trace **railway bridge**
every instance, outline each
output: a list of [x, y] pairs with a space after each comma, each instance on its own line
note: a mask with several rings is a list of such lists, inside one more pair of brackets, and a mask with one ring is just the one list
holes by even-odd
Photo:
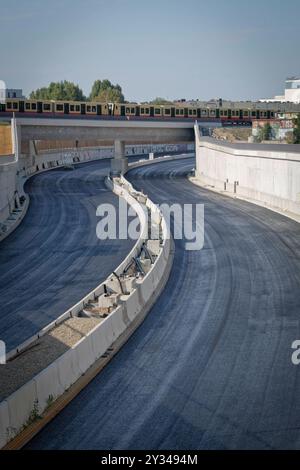
[[[40, 118], [16, 118], [16, 131], [19, 144], [17, 147], [20, 148], [22, 143], [27, 143], [30, 150], [35, 147], [30, 144], [37, 140], [74, 140], [87, 139], [109, 142], [114, 145], [115, 151], [115, 157], [112, 163], [112, 170], [118, 172], [123, 172], [127, 167], [127, 160], [125, 157], [125, 144], [144, 144], [190, 142], [194, 142], [194, 121], [164, 121], [152, 120], [148, 121], [127, 119], [129, 120], [88, 119], [70, 118]], [[215, 127], [221, 125], [216, 122], [201, 122], [201, 126], [206, 127]]]

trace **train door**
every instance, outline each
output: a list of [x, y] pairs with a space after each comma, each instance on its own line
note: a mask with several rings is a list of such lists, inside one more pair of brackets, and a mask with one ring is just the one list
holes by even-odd
[[97, 115], [101, 115], [102, 113], [102, 106], [101, 105], [97, 105]]
[[120, 114], [121, 116], [125, 116], [125, 106], [123, 105], [121, 105], [121, 109]]
[[111, 116], [114, 114], [114, 103], [108, 103], [108, 115]]
[[81, 106], [81, 114], [86, 114], [86, 107], [85, 103], [82, 103]]
[[188, 116], [188, 108], [184, 108], [184, 117], [187, 118]]
[[175, 116], [175, 109], [173, 106], [171, 109], [171, 117], [174, 118]]
[[150, 106], [150, 117], [154, 117], [154, 107], [152, 106]]
[[64, 103], [64, 114], [69, 114], [69, 103]]
[[20, 101], [19, 104], [19, 112], [23, 113], [25, 110], [24, 101]]
[[42, 113], [43, 111], [43, 103], [39, 101], [37, 103], [37, 111], [38, 113]]

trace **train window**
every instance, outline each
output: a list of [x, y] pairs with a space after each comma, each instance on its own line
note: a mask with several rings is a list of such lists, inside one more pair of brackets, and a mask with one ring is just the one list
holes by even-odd
[[13, 108], [12, 107], [12, 103], [11, 102], [7, 102], [6, 104], [6, 108], [9, 109]]
[[91, 112], [91, 106], [89, 105], [87, 105], [86, 110], [87, 112]]
[[81, 106], [77, 105], [76, 104], [75, 109], [78, 113], [80, 111], [80, 107]]
[[170, 115], [171, 114], [171, 110], [169, 109], [165, 109], [164, 111], [165, 115]]
[[243, 115], [246, 117], [250, 116], [249, 115], [249, 111], [245, 111], [247, 110], [243, 111]]
[[37, 108], [37, 104], [36, 103], [32, 103], [31, 105], [31, 109], [34, 110], [38, 109]]
[[140, 110], [141, 114], [144, 114], [144, 110], [145, 112], [144, 108], [140, 108], [142, 109]]
[[205, 116], [207, 115], [207, 110], [202, 110], [201, 113], [204, 117]]
[[49, 103], [44, 103], [43, 106], [44, 111], [50, 111], [51, 109], [51, 107]]
[[26, 110], [30, 110], [30, 103], [26, 102], [25, 104], [25, 108]]
[[135, 114], [135, 108], [131, 108], [131, 114]]
[[92, 106], [92, 112], [96, 112], [96, 106]]
[[14, 102], [13, 105], [13, 109], [17, 110], [18, 108], [18, 103]]
[[60, 111], [58, 112], [63, 111], [64, 108], [62, 104], [57, 104], [56, 107], [56, 111]]
[[190, 108], [188, 111], [189, 116], [190, 115], [192, 115], [192, 110]]
[[127, 107], [126, 109], [126, 113], [129, 114], [130, 112], [130, 108]]
[[150, 112], [149, 108], [145, 108], [145, 114], [149, 114]]
[[70, 111], [74, 111], [74, 105], [70, 105]]
[[256, 115], [256, 111], [252, 111], [251, 113], [252, 117], [255, 117]]

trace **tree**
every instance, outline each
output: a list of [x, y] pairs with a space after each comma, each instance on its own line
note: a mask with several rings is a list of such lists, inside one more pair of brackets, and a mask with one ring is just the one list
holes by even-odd
[[160, 97], [156, 97], [155, 99], [150, 102], [150, 104], [157, 105], [169, 105], [174, 103], [164, 98]]
[[31, 92], [30, 99], [45, 100], [55, 100], [78, 101], [85, 101], [85, 97], [82, 91], [79, 86], [71, 82], [65, 80], [58, 82], [51, 82], [48, 87], [43, 87]]
[[300, 114], [298, 114], [296, 119], [294, 119], [294, 128], [293, 133], [294, 139], [294, 143], [299, 144], [300, 144]]
[[117, 84], [113, 85], [109, 80], [105, 79], [106, 80], [97, 80], [93, 83], [90, 95], [89, 96], [89, 101], [110, 102], [124, 103], [124, 97], [121, 86]]
[[267, 141], [271, 139], [272, 134], [272, 129], [269, 123], [267, 123], [263, 126], [262, 131], [262, 140], [263, 140]]
[[265, 123], [264, 126], [259, 128], [257, 137], [257, 141], [261, 142], [262, 141], [267, 141], [271, 139], [272, 135], [272, 128], [270, 124], [269, 123]]

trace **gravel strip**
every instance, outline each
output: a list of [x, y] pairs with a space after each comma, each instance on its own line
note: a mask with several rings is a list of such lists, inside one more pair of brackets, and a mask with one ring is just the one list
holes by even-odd
[[31, 345], [31, 347], [4, 365], [0, 365], [0, 402], [22, 386], [53, 362], [75, 344], [97, 325], [101, 323], [103, 319], [99, 317], [85, 318], [73, 317], [56, 327]]

